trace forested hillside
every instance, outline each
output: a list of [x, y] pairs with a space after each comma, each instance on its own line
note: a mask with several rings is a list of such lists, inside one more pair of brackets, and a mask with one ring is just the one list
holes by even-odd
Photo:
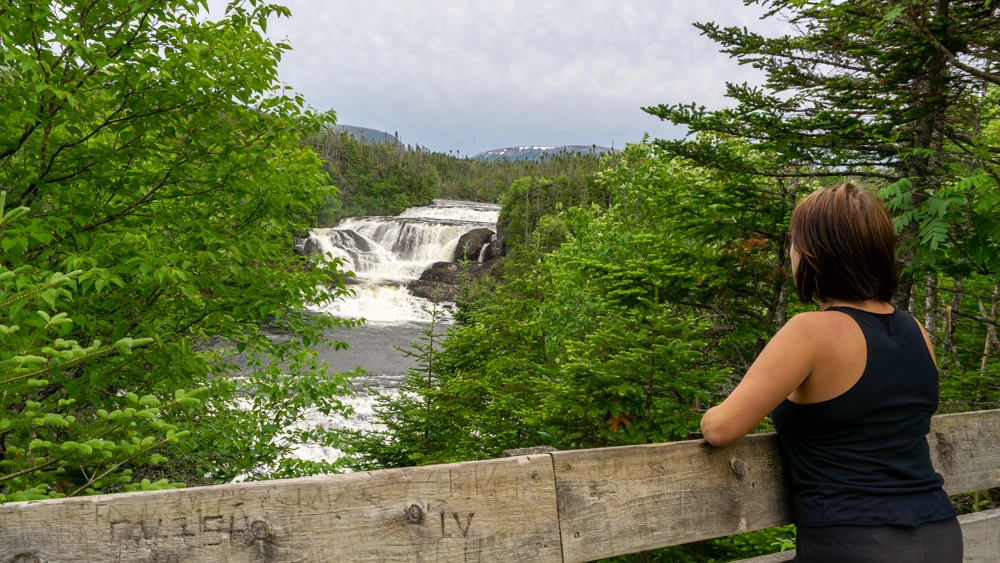
[[326, 128], [306, 138], [306, 142], [320, 157], [331, 182], [337, 189], [337, 195], [327, 196], [316, 221], [318, 227], [330, 226], [341, 217], [363, 215], [396, 215], [408, 206], [425, 205], [435, 198], [494, 202], [518, 178], [535, 176], [564, 177], [571, 183], [589, 182], [600, 166], [598, 156], [582, 153], [562, 153], [542, 156], [536, 160], [499, 160], [483, 161], [434, 152], [419, 146], [405, 146], [390, 142], [372, 143], [360, 140], [348, 132]]

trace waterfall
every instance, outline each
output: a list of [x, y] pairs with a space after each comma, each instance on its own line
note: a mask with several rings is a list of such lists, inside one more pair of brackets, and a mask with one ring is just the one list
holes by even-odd
[[[331, 228], [315, 229], [296, 245], [297, 252], [303, 254], [318, 253], [343, 260], [342, 270], [351, 270], [353, 279], [348, 279], [351, 295], [311, 309], [316, 312], [344, 318], [365, 318], [369, 323], [348, 329], [336, 328], [327, 333], [330, 338], [348, 343], [348, 349], [317, 348], [319, 355], [333, 371], [350, 371], [359, 366], [367, 370], [367, 375], [355, 380], [356, 394], [340, 399], [353, 407], [355, 413], [347, 418], [312, 412], [297, 423], [296, 428], [343, 428], [371, 430], [377, 427], [373, 407], [372, 389], [391, 394], [399, 393], [398, 386], [407, 370], [414, 365], [414, 359], [399, 351], [420, 339], [430, 317], [431, 302], [411, 294], [405, 285], [416, 279], [436, 261], [453, 261], [460, 237], [474, 229], [487, 228], [495, 232], [500, 206], [490, 204], [443, 200], [435, 200], [430, 206], [409, 208], [397, 217], [358, 217], [344, 219]], [[333, 448], [301, 446], [291, 455], [301, 459], [337, 459], [341, 452]], [[478, 251], [479, 261], [483, 260], [495, 236]], [[448, 304], [441, 304], [445, 314], [438, 322], [449, 322]]]
[[321, 252], [331, 258], [344, 258], [344, 268], [354, 272], [367, 272], [376, 268], [379, 264], [391, 261], [395, 259], [391, 252], [352, 230], [340, 229], [317, 229], [311, 233], [311, 238], [316, 241]]
[[312, 309], [318, 312], [346, 318], [364, 318], [371, 322], [388, 323], [427, 322], [431, 319], [428, 311], [432, 304], [425, 299], [413, 296], [405, 286], [407, 282], [415, 280], [435, 261], [452, 261], [460, 238], [471, 230], [484, 227], [495, 231], [499, 210], [498, 205], [435, 199], [432, 205], [407, 209], [399, 217], [358, 217], [344, 219], [330, 229], [314, 229], [304, 244], [305, 248], [316, 249], [329, 257], [343, 258], [344, 268], [351, 270], [358, 283], [349, 287], [354, 295]]
[[443, 200], [435, 200], [430, 206], [408, 208], [399, 217], [404, 218], [421, 218], [454, 219], [456, 220], [489, 223], [494, 227], [498, 218], [500, 207], [494, 204], [469, 202], [465, 201]]
[[481, 247], [478, 257], [477, 261], [481, 263], [485, 261], [486, 255], [490, 249], [492, 244], [496, 241], [497, 237], [495, 233], [490, 237], [488, 242]]

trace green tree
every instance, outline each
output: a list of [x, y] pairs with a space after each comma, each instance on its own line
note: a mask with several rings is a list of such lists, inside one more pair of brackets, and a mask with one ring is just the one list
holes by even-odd
[[[1000, 46], [1000, 16], [994, 4], [980, 0], [946, 0], [939, 2], [868, 0], [845, 2], [782, 0], [746, 0], [767, 7], [769, 17], [785, 16], [798, 33], [770, 38], [741, 28], [722, 28], [709, 22], [695, 25], [742, 64], [751, 64], [767, 73], [764, 88], [728, 84], [728, 93], [737, 106], [713, 112], [691, 104], [660, 105], [645, 110], [699, 134], [692, 140], [659, 141], [665, 149], [706, 166], [776, 178], [861, 178], [885, 189], [907, 247], [902, 259], [909, 266], [895, 301], [906, 308], [915, 274], [941, 260], [959, 264], [959, 269], [997, 276], [1000, 244], [1000, 210], [995, 197], [1000, 155], [983, 132], [995, 113], [988, 101], [988, 87], [1000, 84], [994, 54]], [[719, 140], [729, 137], [744, 139], [774, 156], [767, 167], [753, 166], [731, 156]]]
[[[163, 444], [159, 451], [174, 460], [163, 466], [172, 480], [228, 479], [240, 473], [255, 476], [277, 469], [289, 445], [280, 423], [307, 409], [337, 410], [337, 400], [319, 395], [343, 381], [327, 375], [308, 348], [321, 340], [323, 328], [335, 321], [306, 315], [305, 304], [331, 298], [344, 288], [335, 269], [309, 267], [292, 253], [293, 233], [303, 230], [322, 198], [331, 194], [315, 154], [298, 146], [299, 136], [334, 118], [309, 111], [301, 98], [282, 91], [276, 75], [278, 57], [289, 47], [263, 38], [268, 17], [288, 15], [287, 9], [255, 1], [232, 3], [221, 21], [206, 21], [198, 1], [114, 1], [96, 4], [51, 0], [0, 6], [0, 182], [9, 205], [27, 210], [16, 222], [3, 225], [0, 266], [15, 274], [13, 292], [41, 285], [56, 272], [80, 272], [69, 293], [39, 309], [60, 323], [53, 348], [101, 350], [108, 344], [138, 342], [131, 354], [83, 355], [47, 370], [43, 385], [20, 386], [5, 398], [3, 418], [12, 421], [30, 411], [97, 422], [54, 433], [41, 429], [0, 430], [0, 463], [11, 462], [10, 455], [50, 459], [55, 446], [106, 439], [102, 414], [137, 409], [163, 427], [191, 433], [178, 444]], [[22, 485], [46, 495], [118, 488], [131, 470], [154, 472], [142, 464], [161, 458], [118, 458], [108, 476], [100, 468], [109, 466], [98, 448], [65, 464], [70, 485], [59, 485], [51, 472], [35, 472], [0, 492], [10, 496]], [[188, 390], [206, 387], [209, 400], [188, 413], [165, 407]], [[8, 357], [46, 344], [40, 337], [6, 342]], [[247, 355], [248, 367], [241, 378], [220, 377], [238, 371], [225, 346]], [[255, 410], [239, 410], [239, 394], [250, 397]], [[135, 396], [143, 408], [161, 408], [156, 414], [129, 403]], [[316, 468], [286, 465], [288, 472]], [[8, 321], [29, 327], [11, 313]]]
[[431, 319], [416, 342], [408, 349], [401, 349], [406, 355], [415, 359], [417, 365], [409, 369], [398, 389], [374, 393], [374, 411], [378, 421], [384, 428], [369, 432], [357, 432], [347, 439], [347, 448], [354, 467], [360, 470], [369, 470], [453, 461], [442, 452], [456, 450], [456, 445], [450, 438], [453, 433], [448, 432], [448, 419], [440, 402], [441, 342], [444, 338], [439, 321], [442, 310], [435, 305], [428, 311]]

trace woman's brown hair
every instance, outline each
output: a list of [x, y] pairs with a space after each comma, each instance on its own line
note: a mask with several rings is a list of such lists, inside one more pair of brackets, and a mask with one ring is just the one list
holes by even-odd
[[876, 300], [889, 302], [900, 280], [896, 257], [897, 242], [892, 221], [885, 207], [875, 194], [849, 183], [817, 191], [804, 198], [793, 210], [790, 225], [792, 243], [801, 255], [794, 279], [797, 293], [802, 302], [838, 300], [855, 301]]

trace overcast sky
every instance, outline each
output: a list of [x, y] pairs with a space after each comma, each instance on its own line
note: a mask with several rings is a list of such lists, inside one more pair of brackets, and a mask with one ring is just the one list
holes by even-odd
[[759, 21], [760, 8], [744, 6], [742, 0], [508, 0], [501, 2], [446, 0], [276, 0], [292, 10], [292, 18], [273, 20], [267, 29], [270, 38], [290, 41], [293, 50], [282, 59], [279, 76], [318, 110], [335, 109], [340, 123], [398, 132], [402, 141], [443, 152], [454, 150], [464, 155], [507, 146], [583, 144], [622, 147], [626, 142], [639, 141], [645, 132], [660, 138], [678, 137], [683, 132], [641, 111], [641, 106], [694, 101], [714, 109], [725, 105], [725, 81], [761, 83], [761, 73], [747, 66], [739, 66], [690, 24], [699, 20], [742, 26], [771, 35], [783, 30], [779, 21]]

